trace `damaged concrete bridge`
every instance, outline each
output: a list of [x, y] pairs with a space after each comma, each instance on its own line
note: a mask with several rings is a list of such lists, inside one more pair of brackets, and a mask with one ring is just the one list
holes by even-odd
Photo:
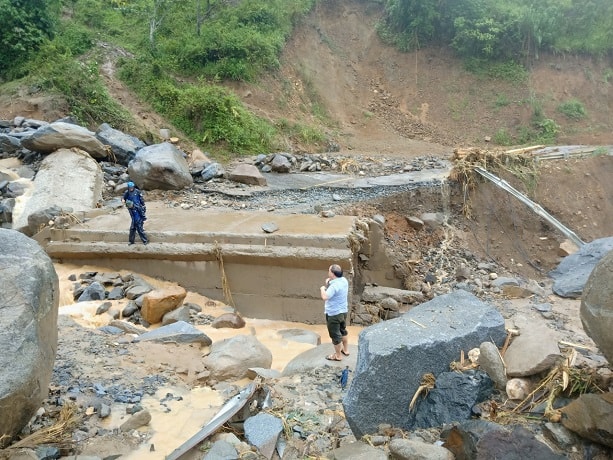
[[[89, 265], [101, 265], [114, 270], [128, 270], [176, 282], [185, 288], [214, 299], [224, 299], [245, 316], [313, 323], [322, 322], [322, 302], [319, 296], [319, 287], [324, 282], [329, 264], [339, 262], [347, 272], [350, 280], [353, 266], [353, 256], [349, 241], [354, 228], [355, 218], [350, 216], [322, 217], [310, 214], [271, 215], [265, 212], [198, 212], [176, 208], [167, 208], [161, 203], [149, 203], [146, 229], [151, 241], [146, 247], [140, 243], [131, 246], [127, 245], [127, 232], [130, 224], [128, 215], [121, 209], [111, 214], [101, 215], [67, 229], [48, 229], [36, 236], [51, 258], [59, 262]], [[272, 223], [279, 228], [273, 233], [266, 233], [261, 227], [268, 223]]]
[[[323, 307], [319, 287], [324, 283], [329, 265], [339, 263], [343, 268], [351, 286], [350, 296], [358, 298], [366, 282], [400, 288], [400, 280], [389, 280], [391, 265], [383, 248], [383, 227], [370, 218], [365, 221], [353, 216], [336, 215], [332, 217], [292, 210], [286, 213], [259, 211], [202, 210], [184, 209], [161, 202], [149, 202], [145, 229], [150, 239], [148, 246], [140, 244], [128, 245], [129, 216], [125, 209], [101, 210], [98, 215], [66, 228], [46, 228], [35, 237], [55, 262], [108, 267], [112, 270], [127, 270], [178, 283], [185, 288], [213, 299], [223, 300], [247, 317], [315, 323], [324, 322]], [[395, 188], [400, 184], [414, 183], [414, 188], [437, 185], [448, 176], [448, 169], [373, 178], [340, 178], [317, 174], [286, 175], [290, 183], [269, 182], [269, 189], [286, 194], [288, 189], [301, 190], [332, 183], [336, 189], [355, 194], [359, 190], [387, 187]], [[278, 229], [269, 234], [262, 228], [268, 224]], [[360, 266], [359, 260], [365, 256], [369, 261], [368, 267]]]

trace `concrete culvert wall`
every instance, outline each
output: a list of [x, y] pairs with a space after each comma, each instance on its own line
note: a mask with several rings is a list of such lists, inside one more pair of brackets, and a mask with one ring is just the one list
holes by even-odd
[[[354, 255], [351, 242], [357, 232], [353, 215], [325, 218], [315, 215], [271, 215], [263, 212], [197, 213], [179, 209], [167, 209], [156, 203], [150, 203], [148, 213], [147, 230], [151, 243], [146, 246], [138, 244], [131, 246], [127, 244], [128, 217], [121, 213], [98, 216], [68, 229], [48, 229], [36, 237], [55, 261], [88, 265], [100, 265], [115, 270], [129, 270], [176, 282], [185, 288], [234, 305], [241, 314], [251, 317], [315, 323], [323, 323], [323, 302], [320, 297], [319, 287], [325, 281], [329, 264], [338, 263], [342, 266], [354, 293]], [[272, 219], [280, 229], [272, 234], [265, 233], [261, 227]], [[224, 299], [224, 281], [232, 298]], [[355, 294], [351, 294], [350, 305], [354, 303]]]

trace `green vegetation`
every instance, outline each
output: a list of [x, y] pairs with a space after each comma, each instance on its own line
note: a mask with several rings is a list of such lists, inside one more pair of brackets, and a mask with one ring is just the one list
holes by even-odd
[[133, 60], [126, 63], [121, 70], [121, 75], [144, 100], [148, 100], [158, 112], [169, 118], [171, 122], [200, 144], [207, 146], [218, 144], [220, 150], [238, 153], [255, 153], [269, 150], [275, 146], [275, 128], [269, 123], [256, 117], [247, 110], [236, 96], [220, 86], [204, 84], [181, 85], [168, 76], [164, 75], [158, 64]]
[[[104, 42], [104, 48], [112, 53], [116, 47], [121, 47], [134, 55], [133, 59], [123, 59], [118, 75], [145, 100], [200, 145], [219, 152], [250, 153], [275, 149], [282, 137], [302, 137], [305, 142], [319, 142], [324, 136], [316, 128], [291, 126], [277, 127], [249, 112], [235, 95], [217, 84], [224, 80], [255, 81], [262, 73], [279, 67], [278, 58], [294, 26], [314, 6], [315, 0], [266, 0], [227, 2], [223, 0], [54, 0], [50, 1], [0, 0], [0, 23], [4, 30], [23, 30], [15, 37], [5, 33], [3, 63], [13, 63], [10, 69], [0, 68], [0, 76], [11, 77], [28, 75], [28, 84], [62, 94], [70, 105], [72, 116], [93, 127], [103, 121], [121, 129], [129, 126], [130, 118], [109, 96], [99, 76], [99, 57], [91, 52], [95, 42]], [[325, 110], [315, 101], [313, 111], [323, 118]], [[39, 51], [31, 55], [24, 53], [25, 48]]]
[[449, 46], [464, 58], [503, 62], [511, 61], [518, 62], [537, 58], [542, 51], [585, 53], [604, 55], [613, 50], [613, 3], [609, 0], [541, 0], [537, 2], [530, 0], [384, 0], [385, 16], [379, 28], [383, 38], [395, 44], [401, 49], [412, 49], [429, 44]]
[[575, 120], [581, 120], [587, 116], [586, 110], [581, 102], [575, 99], [571, 99], [560, 104], [557, 109], [559, 112], [563, 114], [570, 119]]
[[56, 23], [58, 16], [59, 0], [0, 0], [0, 75], [7, 75], [12, 78], [19, 73], [19, 65], [25, 62], [49, 39], [53, 37]]
[[602, 147], [602, 146], [595, 149], [592, 155], [595, 156], [601, 156], [608, 155], [609, 153], [609, 149], [606, 147]]
[[[235, 95], [221, 86], [220, 82], [237, 81], [256, 82], [263, 74], [279, 68], [279, 57], [292, 30], [315, 5], [317, 0], [45, 0], [0, 0], [0, 77], [5, 81], [23, 78], [24, 84], [60, 93], [68, 101], [73, 115], [90, 126], [105, 121], [120, 129], [130, 126], [130, 117], [109, 96], [100, 78], [99, 67], [104, 57], [98, 54], [100, 49], [128, 56], [120, 60], [118, 75], [138, 94], [199, 144], [211, 151], [236, 154], [269, 151], [278, 147], [289, 138], [315, 146], [324, 143], [325, 135], [316, 128], [286, 121], [275, 123], [254, 116]], [[450, 48], [464, 59], [466, 68], [480, 77], [524, 84], [528, 76], [524, 66], [544, 52], [609, 55], [613, 49], [613, 3], [609, 0], [433, 0], [377, 0], [373, 5], [384, 10], [383, 20], [376, 26], [382, 38], [401, 49], [408, 50], [433, 45]], [[560, 129], [556, 122], [536, 108], [530, 126], [522, 127], [514, 136], [502, 129], [493, 137], [500, 143], [541, 141], [554, 138]], [[325, 107], [307, 75], [302, 75], [304, 84], [304, 108], [322, 122], [331, 123]], [[572, 120], [585, 117], [585, 110], [579, 101], [566, 101], [557, 109]], [[473, 94], [450, 104], [453, 118], [464, 116]], [[498, 95], [494, 105], [499, 108], [510, 104], [505, 95]], [[321, 39], [334, 53], [338, 52], [330, 38], [322, 35]], [[607, 83], [613, 74], [609, 68], [601, 76]]]
[[494, 107], [497, 108], [501, 108], [510, 105], [510, 102], [508, 98], [505, 94], [496, 94], [496, 99], [494, 103]]
[[110, 97], [100, 78], [98, 64], [93, 60], [82, 62], [74, 59], [69, 49], [60, 45], [59, 41], [54, 41], [43, 46], [34, 60], [24, 67], [32, 76], [29, 79], [30, 84], [46, 91], [63, 95], [71, 108], [73, 117], [88, 126], [96, 126], [102, 122], [106, 122], [120, 129], [129, 128], [132, 116]]
[[489, 61], [485, 59], [473, 58], [467, 58], [464, 62], [464, 67], [473, 74], [488, 78], [502, 80], [517, 84], [524, 83], [528, 77], [528, 73], [522, 64], [512, 61], [507, 61], [503, 62], [495, 61]]
[[493, 142], [498, 145], [505, 146], [509, 146], [514, 144], [513, 140], [511, 136], [505, 128], [500, 128], [495, 134], [493, 138]]

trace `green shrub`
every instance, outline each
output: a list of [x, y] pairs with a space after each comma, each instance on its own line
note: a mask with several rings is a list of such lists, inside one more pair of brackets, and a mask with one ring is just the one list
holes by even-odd
[[493, 142], [498, 145], [505, 146], [513, 145], [513, 140], [511, 136], [505, 128], [500, 128], [495, 134], [493, 138]]
[[198, 39], [169, 41], [165, 49], [166, 54], [175, 56], [175, 62], [179, 70], [191, 74], [196, 74], [211, 78], [251, 81], [264, 70], [276, 69], [279, 65], [278, 57], [284, 45], [284, 37], [276, 33], [263, 33], [256, 28], [245, 25], [230, 26], [220, 23], [211, 25], [204, 30]]
[[560, 131], [560, 127], [555, 121], [551, 119], [545, 118], [535, 122], [535, 126], [537, 130], [538, 134], [538, 140], [544, 143], [549, 143], [554, 142], [556, 138]]
[[596, 148], [593, 153], [592, 156], [604, 156], [609, 154], [609, 149], [606, 147], [601, 146], [597, 148]]
[[90, 29], [82, 26], [74, 22], [64, 22], [54, 41], [58, 48], [64, 48], [74, 56], [79, 56], [88, 51], [92, 48], [94, 43]]
[[59, 0], [31, 0], [27, 2], [23, 2], [12, 0], [0, 0], [0, 74], [11, 77], [20, 76], [20, 65], [26, 62], [54, 35], [59, 4]]
[[505, 94], [498, 94], [494, 103], [494, 107], [498, 108], [509, 106], [510, 102], [508, 98]]
[[41, 48], [35, 60], [31, 61], [28, 66], [31, 74], [32, 83], [45, 90], [61, 94], [69, 104], [71, 115], [87, 126], [94, 128], [102, 122], [106, 122], [118, 129], [126, 129], [132, 121], [130, 114], [111, 98], [100, 78], [98, 66], [95, 62], [82, 63], [74, 59], [70, 52], [63, 47], [59, 47], [54, 43], [49, 43]]
[[121, 67], [119, 75], [144, 99], [150, 102], [155, 109], [170, 119], [173, 124], [182, 130], [193, 140], [201, 145], [235, 153], [254, 153], [273, 150], [276, 146], [276, 130], [271, 124], [249, 112], [234, 94], [219, 86], [207, 84], [180, 85], [162, 73], [157, 64], [141, 60], [127, 62]]
[[326, 136], [322, 131], [314, 127], [292, 122], [286, 119], [281, 119], [274, 124], [280, 133], [285, 136], [309, 145], [319, 144], [326, 141]]
[[464, 68], [473, 74], [492, 79], [507, 81], [516, 84], [524, 83], [528, 77], [528, 73], [524, 66], [518, 63], [511, 61], [490, 61], [486, 59], [470, 57], [464, 60]]
[[584, 118], [587, 116], [585, 108], [581, 102], [575, 99], [571, 99], [560, 104], [557, 109], [559, 112], [563, 114], [570, 119], [575, 120], [579, 120]]

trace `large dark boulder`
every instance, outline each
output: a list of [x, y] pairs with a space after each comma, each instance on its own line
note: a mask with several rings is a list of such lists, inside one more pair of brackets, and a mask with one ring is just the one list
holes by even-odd
[[0, 294], [0, 367], [2, 373], [0, 379], [0, 437], [7, 435], [0, 443], [7, 443], [18, 434], [36, 412], [47, 395], [57, 348], [57, 320], [59, 301], [59, 284], [57, 275], [50, 259], [37, 243], [19, 232], [7, 229], [0, 229], [0, 271], [2, 283]]
[[593, 270], [588, 279], [584, 289], [581, 301], [580, 315], [583, 326], [586, 332], [592, 339], [609, 362], [613, 365], [613, 252], [611, 250], [606, 256], [602, 258]]
[[483, 342], [492, 340], [501, 346], [505, 338], [504, 320], [494, 307], [481, 301], [472, 294], [461, 290], [445, 295], [439, 296], [428, 302], [415, 307], [401, 317], [373, 325], [363, 330], [359, 336], [357, 364], [350, 388], [343, 402], [346, 418], [354, 434], [358, 438], [377, 431], [379, 424], [387, 423], [400, 428], [411, 429], [415, 424], [414, 413], [409, 412], [409, 404], [418, 387], [424, 374], [431, 373], [436, 376], [449, 369], [450, 363], [459, 359], [462, 350], [466, 353]]
[[126, 134], [121, 131], [115, 129], [106, 123], [104, 123], [99, 126], [96, 136], [103, 144], [110, 146], [115, 162], [127, 166], [131, 160], [135, 157], [137, 151], [146, 146], [144, 142], [133, 136]]
[[428, 394], [425, 399], [421, 400], [415, 409], [415, 419], [413, 426], [423, 428], [442, 426], [449, 423], [470, 419], [473, 414], [473, 406], [484, 401], [491, 396], [494, 388], [493, 382], [485, 372], [477, 370], [471, 370], [464, 372], [445, 372], [437, 375], [435, 386]]
[[537, 439], [535, 435], [522, 426], [504, 427], [500, 425], [482, 420], [470, 420], [454, 426], [442, 432], [441, 436], [445, 441], [444, 447], [452, 452], [457, 460], [465, 460], [469, 459], [480, 460], [488, 460], [492, 459], [503, 460], [536, 459], [543, 460], [565, 460], [565, 456], [554, 452], [545, 444]]

